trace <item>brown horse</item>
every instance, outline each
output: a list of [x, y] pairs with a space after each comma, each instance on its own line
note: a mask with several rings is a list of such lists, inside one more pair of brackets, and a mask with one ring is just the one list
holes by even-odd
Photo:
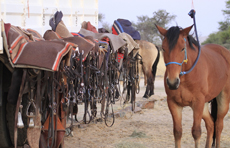
[[[173, 128], [176, 148], [181, 148], [182, 126], [182, 110], [184, 106], [190, 106], [193, 111], [193, 120], [192, 135], [195, 141], [195, 148], [199, 147], [199, 143], [201, 135], [201, 118], [205, 121], [207, 132], [206, 147], [210, 148], [212, 144], [218, 148], [220, 147], [220, 139], [223, 126], [223, 120], [229, 109], [230, 93], [230, 52], [225, 48], [219, 45], [213, 44], [208, 44], [201, 46], [201, 50], [198, 49], [199, 45], [196, 40], [189, 35], [192, 26], [182, 29], [177, 26], [167, 30], [161, 27], [156, 25], [157, 29], [164, 38], [162, 42], [163, 54], [164, 60], [166, 64], [166, 70], [164, 80], [165, 89], [167, 96], [167, 101], [169, 109], [172, 115], [173, 123]], [[212, 100], [212, 112], [210, 115], [208, 104]], [[199, 57], [197, 64], [194, 64], [195, 60]], [[182, 71], [191, 72], [186, 74]], [[189, 68], [193, 67], [193, 69]]]
[[156, 73], [157, 67], [159, 60], [160, 56], [160, 52], [158, 48], [153, 44], [149, 42], [142, 40], [135, 40], [139, 45], [139, 53], [142, 58], [142, 68], [144, 76], [145, 81], [145, 85], [147, 82], [147, 85], [145, 93], [143, 97], [146, 98], [147, 98], [154, 94], [154, 84]]

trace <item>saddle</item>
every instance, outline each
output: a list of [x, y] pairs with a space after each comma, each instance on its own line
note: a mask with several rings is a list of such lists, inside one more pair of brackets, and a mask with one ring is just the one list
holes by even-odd
[[137, 54], [139, 47], [139, 45], [133, 40], [140, 40], [140, 34], [137, 30], [132, 27], [132, 23], [128, 20], [124, 19], [118, 19], [116, 20], [115, 20], [113, 25], [112, 28], [112, 33], [116, 35], [118, 35], [124, 40], [127, 42], [128, 54], [132, 51], [134, 52], [133, 56], [135, 56]]
[[116, 35], [108, 33], [95, 33], [91, 31], [87, 30], [83, 28], [80, 29], [80, 34], [84, 35], [85, 36], [92, 36], [94, 39], [101, 40], [106, 37], [109, 38], [109, 41], [113, 51], [115, 52], [120, 48], [125, 45], [126, 45], [126, 43], [123, 39]]
[[88, 21], [89, 22], [84, 21], [82, 24], [82, 27], [80, 28], [83, 28], [87, 30], [91, 31], [95, 33], [98, 33], [98, 31], [97, 31], [95, 26], [94, 26]]
[[[47, 142], [49, 137], [48, 136], [48, 130], [49, 126], [53, 126], [54, 128], [57, 132], [56, 144], [55, 144], [57, 148], [58, 148], [63, 140], [65, 133], [65, 129], [62, 124], [59, 118], [59, 117], [56, 116], [56, 114], [53, 118], [53, 122], [54, 121], [53, 125], [50, 125], [49, 123], [51, 119], [49, 118], [51, 118], [50, 115], [49, 115], [46, 120], [43, 126], [42, 132], [43, 130], [42, 137], [43, 135], [42, 139], [43, 137], [46, 143]], [[49, 145], [51, 145], [52, 138], [50, 138], [49, 141]], [[58, 118], [57, 119], [57, 120], [54, 119]]]
[[51, 19], [50, 18], [49, 24], [51, 27], [53, 31], [58, 32], [59, 35], [63, 38], [71, 37], [74, 36], [70, 33], [62, 20], [63, 15], [61, 11], [57, 11]]
[[89, 52], [93, 50], [95, 47], [95, 43], [88, 39], [84, 38], [80, 36], [73, 36], [65, 38], [62, 38], [58, 33], [51, 30], [47, 30], [44, 34], [43, 38], [46, 40], [53, 41], [58, 40], [63, 42], [68, 43], [73, 47], [73, 50], [76, 50], [77, 46], [80, 53], [84, 52], [83, 55], [83, 60], [84, 62]]
[[140, 40], [141, 38], [140, 34], [136, 29], [132, 27], [132, 23], [128, 20], [124, 19], [118, 19], [116, 20], [115, 20], [113, 25], [112, 28], [112, 33], [116, 35], [120, 35], [119, 34], [124, 32], [128, 34], [135, 40]]
[[134, 58], [137, 53], [138, 53], [139, 45], [139, 44], [134, 41], [132, 37], [128, 34], [124, 32], [122, 33], [121, 33], [117, 36], [121, 37], [125, 42], [126, 40], [127, 45], [128, 46], [126, 46], [128, 50], [128, 54], [133, 51], [133, 56]]
[[[85, 60], [90, 51], [92, 51], [92, 55], [95, 56], [95, 53], [99, 52], [100, 53], [105, 51], [106, 52], [108, 51], [100, 48], [99, 49], [99, 45], [98, 40], [96, 40], [91, 36], [84, 35], [83, 37], [79, 35], [77, 35], [73, 36], [68, 30], [62, 20], [60, 20], [62, 17], [62, 12], [59, 12], [57, 11], [54, 16], [54, 17], [50, 19], [51, 25], [55, 25], [51, 23], [54, 22], [60, 22], [56, 25], [55, 33], [50, 31], [45, 33], [44, 36], [45, 39], [61, 39], [66, 42], [67, 42], [73, 46], [78, 46], [79, 52], [84, 52], [83, 55], [83, 61]], [[96, 28], [89, 22], [85, 22], [85, 20], [82, 24], [82, 27], [89, 29], [92, 31], [97, 32]], [[104, 58], [104, 54], [99, 54], [99, 63], [97, 67], [100, 68], [102, 64]], [[54, 29], [55, 27], [51, 26], [54, 32]], [[59, 18], [58, 16], [59, 14]]]
[[[27, 68], [32, 68], [51, 71], [58, 71], [59, 65], [61, 61], [61, 60], [65, 59], [66, 63], [64, 64], [69, 65], [70, 65], [70, 56], [72, 52], [72, 46], [69, 44], [62, 41], [46, 41], [35, 31], [31, 29], [25, 30], [19, 27], [14, 26], [9, 24], [3, 24], [3, 34], [4, 47], [7, 54], [12, 67]], [[6, 31], [4, 28], [7, 28]]]
[[67, 42], [73, 43], [77, 45], [78, 45], [79, 52], [82, 52], [80, 53], [84, 52], [83, 55], [83, 60], [84, 62], [89, 52], [93, 50], [95, 48], [95, 44], [91, 41], [86, 39], [79, 36], [75, 36], [73, 37], [63, 38], [64, 41]]
[[44, 33], [43, 38], [46, 40], [59, 40], [60, 39], [61, 41], [62, 37], [61, 36], [52, 30], [48, 30]]

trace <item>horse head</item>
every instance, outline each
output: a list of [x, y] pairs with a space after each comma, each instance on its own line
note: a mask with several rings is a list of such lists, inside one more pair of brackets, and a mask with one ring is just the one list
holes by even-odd
[[179, 28], [181, 27], [176, 26], [172, 27], [167, 30], [161, 27], [156, 25], [157, 28], [160, 33], [160, 34], [164, 36], [164, 38], [162, 42], [163, 55], [165, 64], [166, 66], [165, 79], [166, 77], [166, 83], [168, 87], [168, 88], [173, 90], [178, 89], [178, 88], [180, 84], [180, 75], [184, 75], [181, 72], [183, 63], [187, 63], [187, 44], [186, 46], [187, 41], [187, 37], [189, 34], [189, 33], [193, 26], [188, 27], [184, 29]]

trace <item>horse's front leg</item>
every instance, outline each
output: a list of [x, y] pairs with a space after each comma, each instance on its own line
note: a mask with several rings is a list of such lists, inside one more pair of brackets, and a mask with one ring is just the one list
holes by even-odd
[[194, 118], [192, 130], [192, 135], [195, 141], [195, 148], [199, 148], [200, 146], [201, 129], [201, 121], [203, 113], [204, 107], [205, 102], [203, 98], [202, 100], [200, 97], [199, 101], [195, 101], [195, 103], [193, 103], [191, 107], [192, 107], [193, 111], [193, 118]]
[[169, 109], [171, 113], [173, 121], [173, 130], [175, 141], [175, 148], [181, 148], [181, 144], [182, 130], [182, 111], [183, 107], [180, 106], [170, 98], [168, 96], [167, 100]]

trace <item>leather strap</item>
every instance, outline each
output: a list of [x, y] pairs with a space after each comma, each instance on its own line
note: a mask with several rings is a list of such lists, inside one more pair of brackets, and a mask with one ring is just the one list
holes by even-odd
[[17, 148], [17, 127], [18, 117], [19, 107], [21, 103], [22, 99], [22, 97], [25, 85], [26, 77], [27, 73], [27, 69], [23, 69], [23, 73], [22, 80], [19, 93], [18, 97], [17, 106], [16, 104], [15, 118], [14, 133], [14, 147]]

